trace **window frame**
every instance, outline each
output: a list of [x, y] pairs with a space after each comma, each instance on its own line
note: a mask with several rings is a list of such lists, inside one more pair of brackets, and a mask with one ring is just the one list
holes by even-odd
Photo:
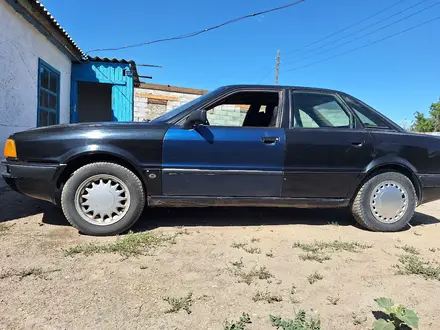
[[225, 125], [221, 126], [219, 125], [207, 126], [210, 127], [220, 127], [224, 128], [245, 129], [259, 129], [263, 128], [270, 129], [277, 129], [285, 127], [285, 117], [286, 109], [288, 109], [287, 96], [286, 90], [282, 88], [259, 88], [261, 87], [253, 88], [244, 88], [241, 87], [237, 88], [231, 89], [220, 94], [214, 98], [206, 101], [196, 106], [192, 107], [192, 109], [182, 117], [175, 122], [174, 125], [182, 126], [185, 122], [187, 118], [194, 111], [208, 108], [213, 105], [217, 103], [223, 99], [237, 93], [253, 92], [272, 93], [278, 93], [278, 111], [276, 123], [275, 127], [263, 127], [241, 126], [231, 126]]
[[[61, 73], [56, 69], [45, 61], [39, 58], [38, 63], [38, 74], [37, 97], [37, 127], [45, 127], [40, 125], [40, 115], [41, 111], [45, 111], [48, 113], [54, 113], [56, 117], [54, 126], [55, 125], [59, 124], [60, 110], [60, 97]], [[45, 69], [56, 76], [57, 86], [57, 91], [56, 93], [52, 91], [41, 86], [41, 68]], [[56, 97], [56, 109], [52, 109], [45, 107], [40, 106], [40, 92], [41, 90], [52, 95]], [[44, 125], [47, 126], [53, 126], [51, 125]], [[49, 76], [49, 82], [50, 80], [50, 74]]]
[[[289, 119], [288, 125], [289, 129], [300, 130], [311, 130], [315, 131], [319, 129], [320, 130], [355, 130], [363, 127], [359, 125], [359, 119], [353, 113], [352, 109], [349, 107], [347, 105], [337, 92], [333, 92], [321, 91], [296, 89], [292, 89], [289, 94], [290, 94], [290, 104]], [[315, 94], [332, 96], [345, 113], [349, 116], [349, 127], [317, 127], [313, 128], [301, 127], [294, 127], [295, 113], [295, 94]]]

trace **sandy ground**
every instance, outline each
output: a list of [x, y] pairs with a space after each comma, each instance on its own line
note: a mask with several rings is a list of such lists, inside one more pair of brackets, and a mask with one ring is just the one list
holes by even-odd
[[[323, 329], [335, 330], [370, 329], [374, 318], [372, 311], [378, 310], [373, 298], [385, 296], [416, 310], [420, 317], [420, 329], [440, 329], [440, 281], [428, 280], [416, 275], [396, 275], [393, 265], [398, 263], [398, 256], [404, 253], [398, 246], [407, 245], [418, 248], [421, 258], [440, 262], [440, 204], [436, 202], [419, 207], [411, 228], [398, 233], [374, 233], [356, 227], [347, 210], [241, 209], [164, 209], [146, 210], [134, 231], [170, 234], [179, 233], [174, 244], [166, 243], [144, 255], [126, 258], [118, 254], [102, 253], [89, 256], [82, 255], [66, 256], [65, 251], [70, 247], [89, 242], [107, 243], [119, 238], [96, 238], [81, 235], [65, 221], [60, 210], [50, 204], [30, 199], [4, 189], [0, 193], [0, 225], [7, 228], [0, 233], [0, 329], [224, 329], [224, 320], [237, 320], [243, 312], [249, 313], [252, 322], [246, 329], [274, 329], [269, 322], [269, 314], [291, 317], [301, 308], [311, 315], [319, 314]], [[356, 252], [327, 252], [331, 259], [322, 263], [300, 260], [301, 249], [293, 248], [294, 242], [312, 243], [316, 240], [327, 242], [337, 240], [369, 244], [373, 247]], [[165, 313], [170, 306], [163, 298], [184, 296], [191, 292], [193, 301], [189, 314], [183, 310], [173, 313]], [[273, 277], [267, 280], [253, 279], [250, 284], [240, 283], [236, 268], [245, 272], [265, 266]], [[280, 296], [282, 301], [270, 303], [252, 299], [258, 290]], [[317, 270], [324, 278], [310, 285], [307, 277]], [[235, 243], [247, 243], [246, 248], [260, 248], [249, 253], [242, 248], [231, 247]], [[244, 268], [239, 269], [230, 263], [241, 261]], [[293, 302], [291, 293], [292, 285], [296, 287]], [[353, 315], [360, 321], [355, 326]]]

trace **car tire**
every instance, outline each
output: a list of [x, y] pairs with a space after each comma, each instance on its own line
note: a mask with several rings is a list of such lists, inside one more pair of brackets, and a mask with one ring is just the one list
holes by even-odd
[[145, 202], [145, 193], [141, 180], [131, 171], [121, 165], [105, 162], [99, 162], [86, 165], [75, 171], [66, 182], [61, 193], [61, 204], [64, 215], [71, 225], [84, 234], [99, 236], [116, 235], [126, 231], [133, 226], [140, 216], [144, 208]]
[[417, 203], [417, 196], [414, 186], [409, 178], [401, 173], [392, 171], [387, 171], [372, 176], [365, 181], [358, 191], [354, 199], [351, 207], [354, 218], [361, 226], [373, 231], [392, 232], [399, 231], [405, 228], [413, 217]]

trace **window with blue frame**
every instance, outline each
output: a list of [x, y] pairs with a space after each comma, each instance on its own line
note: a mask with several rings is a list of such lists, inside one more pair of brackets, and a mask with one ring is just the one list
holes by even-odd
[[55, 69], [41, 59], [39, 61], [38, 88], [38, 97], [37, 120], [37, 126], [39, 127], [59, 124], [60, 82], [60, 72]]

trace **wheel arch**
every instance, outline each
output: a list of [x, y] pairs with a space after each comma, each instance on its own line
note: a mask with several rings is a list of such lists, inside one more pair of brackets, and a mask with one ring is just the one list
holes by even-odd
[[61, 189], [63, 185], [76, 170], [83, 166], [87, 164], [99, 162], [108, 162], [117, 164], [125, 167], [134, 173], [141, 181], [145, 192], [147, 191], [146, 188], [144, 177], [141, 170], [137, 167], [135, 162], [132, 157], [127, 157], [118, 153], [106, 150], [101, 150], [97, 151], [85, 151], [75, 154], [70, 157], [65, 159], [63, 162], [66, 165], [58, 176], [56, 182], [56, 188]]
[[417, 172], [414, 166], [407, 161], [403, 159], [394, 159], [392, 160], [384, 159], [378, 162], [372, 163], [368, 166], [364, 176], [361, 181], [356, 188], [351, 198], [350, 203], [351, 204], [356, 196], [359, 190], [367, 180], [376, 175], [383, 172], [392, 171], [398, 172], [408, 177], [412, 183], [415, 189], [417, 197], [417, 204], [421, 203], [422, 197], [422, 186], [420, 180], [416, 174]]

